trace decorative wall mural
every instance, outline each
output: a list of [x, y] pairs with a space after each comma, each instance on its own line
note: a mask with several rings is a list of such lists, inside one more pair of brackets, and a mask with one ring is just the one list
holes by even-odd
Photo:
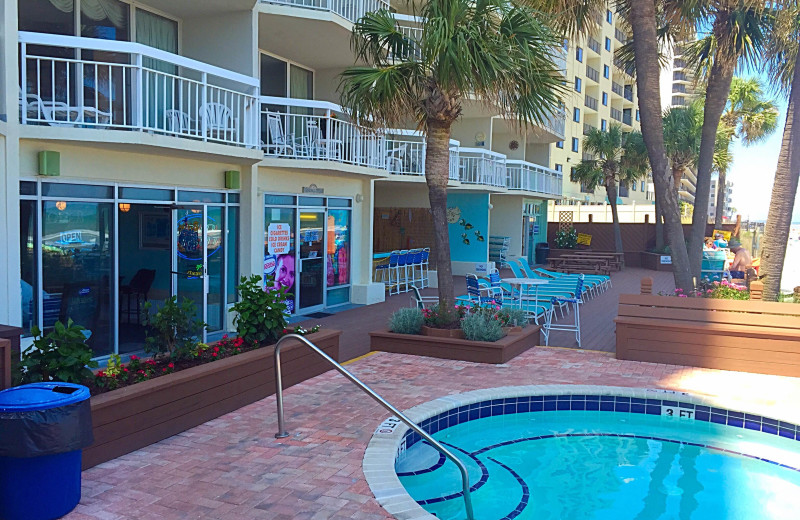
[[[456, 207], [452, 207], [447, 209], [447, 215], [448, 223], [452, 224], [456, 224], [464, 228], [465, 232], [461, 233], [462, 242], [466, 245], [470, 245], [470, 239], [466, 231], [472, 230], [474, 226], [463, 218], [459, 218], [461, 214], [460, 208]], [[485, 242], [485, 237], [481, 235], [481, 231], [477, 229], [473, 231], [476, 238], [479, 242]]]

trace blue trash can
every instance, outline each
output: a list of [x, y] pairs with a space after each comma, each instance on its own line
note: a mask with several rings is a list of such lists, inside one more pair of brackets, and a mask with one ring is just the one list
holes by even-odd
[[33, 383], [0, 391], [0, 520], [49, 520], [58, 518], [70, 512], [81, 500], [81, 463], [82, 449], [93, 443], [89, 389], [85, 386], [66, 383]]

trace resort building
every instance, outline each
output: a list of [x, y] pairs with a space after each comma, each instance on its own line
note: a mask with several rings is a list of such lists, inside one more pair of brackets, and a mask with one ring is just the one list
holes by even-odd
[[[592, 129], [606, 130], [612, 124], [621, 125], [624, 132], [640, 131], [639, 115], [635, 79], [614, 56], [614, 52], [629, 40], [631, 32], [623, 18], [609, 10], [595, 20], [595, 28], [591, 33], [565, 42], [567, 93], [565, 100], [566, 121], [564, 139], [553, 145], [549, 163], [550, 167], [565, 174], [563, 197], [566, 204], [602, 204], [607, 202], [604, 189], [588, 190], [579, 183], [569, 182], [570, 173], [581, 160], [590, 156], [583, 153], [583, 138]], [[637, 182], [619, 188], [619, 204], [652, 204], [654, 191], [651, 179], [642, 179]]]
[[730, 220], [734, 218], [735, 210], [732, 205], [732, 200], [733, 182], [726, 180], [725, 185], [724, 198], [719, 200], [718, 199], [718, 185], [719, 181], [718, 176], [713, 176], [711, 180], [711, 190], [709, 198], [709, 217], [713, 219], [716, 215], [716, 209], [719, 204], [723, 204], [723, 209], [722, 216], [723, 220]]
[[[359, 127], [338, 104], [338, 75], [354, 61], [350, 45], [351, 25], [368, 10], [390, 7], [382, 0], [357, 3], [235, 0], [130, 0], [8, 0], [0, 4], [0, 196], [7, 236], [0, 258], [0, 323], [45, 330], [68, 317], [85, 327], [96, 356], [140, 351], [144, 340], [142, 305], [149, 300], [155, 310], [171, 297], [191, 299], [207, 327], [203, 340], [210, 341], [232, 330], [230, 307], [237, 297], [235, 287], [240, 275], [268, 275], [291, 293], [290, 309], [296, 314], [308, 314], [346, 304], [368, 304], [384, 300], [384, 283], [373, 281], [373, 256], [377, 252], [433, 246], [424, 173], [425, 145], [413, 128], [384, 129], [378, 134]], [[564, 112], [523, 133], [478, 101], [469, 101], [453, 134], [450, 177], [451, 249], [455, 273], [470, 271], [491, 259], [490, 242], [501, 240], [509, 256], [532, 256], [535, 243], [546, 240], [548, 201], [562, 199], [563, 172], [581, 157], [573, 151], [561, 158], [557, 144], [581, 138], [584, 115], [566, 131]], [[636, 125], [635, 97], [621, 85], [633, 82], [612, 70], [576, 95], [599, 97], [601, 89], [610, 91], [602, 119], [614, 117], [632, 130]], [[397, 20], [412, 36], [420, 22], [399, 2]], [[584, 121], [600, 126], [600, 107]], [[601, 30], [620, 43], [608, 21]], [[604, 63], [611, 65], [611, 50], [602, 50]], [[570, 60], [572, 82], [577, 60]]]

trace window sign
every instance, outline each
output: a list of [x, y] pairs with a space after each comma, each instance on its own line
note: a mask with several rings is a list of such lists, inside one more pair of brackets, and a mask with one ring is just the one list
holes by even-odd
[[290, 250], [291, 236], [291, 232], [289, 224], [285, 223], [273, 223], [268, 225], [268, 253], [271, 255], [287, 254]]

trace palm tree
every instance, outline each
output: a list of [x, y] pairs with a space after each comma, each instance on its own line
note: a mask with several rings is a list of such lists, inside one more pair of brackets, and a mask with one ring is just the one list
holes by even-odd
[[[747, 146], [762, 141], [774, 133], [777, 127], [778, 113], [776, 105], [772, 100], [766, 99], [759, 80], [755, 78], [747, 79], [733, 78], [726, 108], [721, 118], [721, 125], [728, 129], [722, 132], [731, 142], [736, 138], [741, 139], [743, 144]], [[727, 168], [715, 161], [714, 168], [718, 173], [717, 204], [715, 211], [715, 223], [721, 223], [724, 204], [719, 204], [724, 198]], [[727, 150], [729, 146], [722, 144], [722, 148]]]
[[675, 5], [676, 13], [696, 20], [698, 33], [708, 30], [707, 35], [690, 45], [688, 51], [689, 62], [696, 66], [698, 78], [704, 80], [706, 93], [700, 150], [698, 160], [695, 206], [688, 248], [691, 271], [694, 277], [700, 279], [702, 251], [707, 225], [711, 175], [718, 128], [727, 100], [735, 70], [740, 66], [759, 66], [767, 35], [772, 23], [772, 13], [768, 6], [769, 2], [757, 2], [753, 0], [698, 0], [690, 2], [669, 2]]
[[532, 8], [503, 0], [429, 0], [420, 7], [419, 15], [423, 21], [419, 39], [411, 39], [400, 31], [391, 13], [383, 10], [367, 14], [354, 25], [352, 40], [357, 62], [365, 64], [346, 69], [341, 75], [340, 90], [342, 103], [360, 123], [378, 128], [389, 128], [412, 124], [424, 133], [426, 145], [425, 174], [433, 220], [440, 304], [442, 309], [453, 309], [454, 295], [446, 212], [451, 126], [460, 117], [464, 100], [474, 95], [496, 114], [513, 119], [521, 126], [548, 121], [558, 107], [564, 79], [554, 63], [555, 54], [563, 41], [546, 22], [547, 18]]
[[672, 188], [672, 173], [667, 159], [664, 141], [662, 113], [659, 94], [660, 90], [659, 43], [655, 3], [647, 1], [630, 1], [626, 7], [627, 18], [633, 33], [633, 49], [642, 133], [647, 147], [656, 193], [657, 207], [663, 217], [668, 244], [671, 250], [675, 286], [689, 292], [694, 287], [689, 267], [689, 262], [678, 205], [677, 193]]
[[796, 0], [784, 7], [778, 14], [768, 49], [768, 67], [771, 77], [775, 78], [777, 86], [781, 93], [788, 96], [787, 118], [784, 128], [780, 153], [776, 170], [767, 220], [762, 245], [760, 275], [765, 276], [763, 298], [767, 300], [776, 301], [780, 290], [782, 274], [800, 172], [800, 108], [800, 53], [797, 48], [800, 37], [800, 7]]
[[670, 161], [674, 189], [679, 189], [683, 173], [687, 168], [696, 167], [700, 147], [702, 120], [703, 116], [700, 104], [695, 102], [685, 106], [671, 107], [664, 112], [663, 123], [664, 141], [667, 155]]
[[623, 253], [623, 247], [617, 205], [618, 185], [627, 186], [645, 176], [648, 170], [647, 154], [641, 134], [637, 132], [624, 134], [620, 125], [612, 124], [606, 132], [595, 128], [587, 133], [583, 141], [583, 153], [595, 155], [595, 159], [584, 159], [576, 167], [571, 176], [571, 181], [583, 183], [590, 192], [599, 186], [605, 186], [608, 201], [611, 206], [616, 252]]

